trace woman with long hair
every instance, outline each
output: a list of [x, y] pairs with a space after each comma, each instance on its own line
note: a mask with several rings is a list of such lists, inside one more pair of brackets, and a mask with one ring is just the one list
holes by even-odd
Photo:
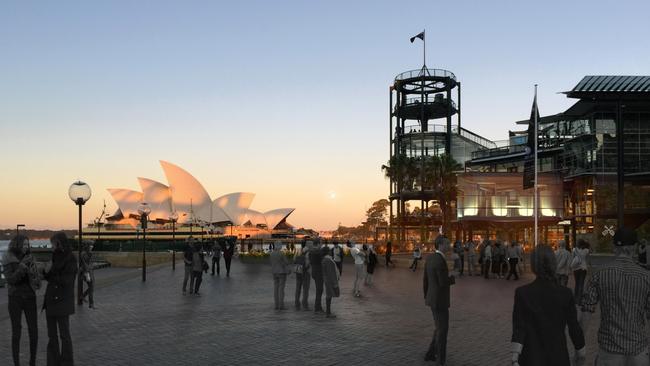
[[58, 232], [50, 238], [53, 250], [51, 262], [45, 268], [44, 275], [48, 283], [43, 307], [46, 312], [47, 326], [48, 330], [47, 361], [48, 366], [63, 366], [74, 365], [72, 341], [70, 333], [69, 318], [75, 311], [74, 283], [78, 269], [76, 258], [73, 254], [66, 233]]
[[38, 339], [36, 294], [35, 292], [40, 286], [34, 260], [30, 253], [29, 239], [23, 235], [17, 235], [10, 241], [8, 249], [3, 258], [4, 273], [8, 286], [8, 307], [12, 328], [12, 355], [15, 366], [20, 365], [21, 314], [24, 313], [28, 329], [30, 349], [30, 365], [35, 365], [36, 354]]
[[559, 285], [556, 280], [556, 259], [551, 247], [544, 245], [538, 245], [531, 255], [531, 266], [536, 278], [533, 282], [516, 289], [515, 294], [513, 313], [513, 330], [511, 342], [512, 360], [513, 366], [545, 366], [549, 365], [560, 366], [571, 366], [564, 330], [568, 327], [569, 334], [576, 351], [576, 364], [584, 363], [585, 351], [585, 341], [583, 332], [578, 323], [577, 314], [573, 296], [570, 289]]

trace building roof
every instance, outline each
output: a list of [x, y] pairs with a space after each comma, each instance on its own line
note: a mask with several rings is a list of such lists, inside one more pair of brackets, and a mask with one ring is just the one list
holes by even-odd
[[624, 93], [629, 94], [642, 94], [650, 98], [650, 76], [636, 76], [614, 75], [590, 75], [583, 78], [572, 90], [565, 92], [568, 97], [577, 98], [593, 97]]

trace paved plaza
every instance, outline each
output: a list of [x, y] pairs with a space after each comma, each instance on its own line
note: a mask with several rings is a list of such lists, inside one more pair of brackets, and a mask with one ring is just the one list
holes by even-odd
[[[387, 269], [381, 267], [376, 271], [374, 288], [363, 288], [361, 299], [352, 296], [353, 266], [345, 265], [341, 282], [342, 296], [333, 300], [333, 310], [339, 317], [329, 320], [322, 315], [293, 309], [294, 275], [288, 278], [286, 304], [290, 310], [278, 312], [273, 309], [272, 279], [268, 265], [241, 264], [235, 257], [230, 278], [204, 275], [201, 297], [181, 295], [183, 269], [180, 264], [174, 272], [169, 265], [152, 268], [145, 284], [141, 282], [140, 271], [132, 269], [104, 269], [97, 271], [96, 310], [81, 307], [71, 319], [76, 365], [361, 365], [426, 365], [423, 359], [433, 331], [431, 312], [424, 304], [422, 289], [422, 266], [415, 274], [405, 268]], [[518, 281], [488, 280], [477, 277], [461, 277], [453, 288], [448, 349], [448, 365], [510, 365], [509, 345], [511, 333], [511, 316], [514, 288], [532, 280], [532, 275], [528, 274]], [[6, 309], [6, 290], [2, 289], [0, 301], [0, 365], [11, 365], [10, 338], [10, 323]], [[45, 365], [46, 333], [45, 316], [43, 312], [39, 316], [39, 339], [38, 364]], [[592, 360], [596, 345], [595, 331], [599, 322], [594, 320], [587, 332], [588, 362]], [[27, 362], [28, 348], [26, 326], [23, 326], [22, 359]], [[313, 282], [310, 293], [313, 305], [314, 289]]]

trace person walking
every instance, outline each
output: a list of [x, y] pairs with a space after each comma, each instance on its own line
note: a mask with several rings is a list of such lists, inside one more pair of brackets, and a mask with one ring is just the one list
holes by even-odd
[[483, 265], [483, 270], [485, 278], [485, 279], [489, 279], [492, 266], [493, 252], [492, 242], [488, 240], [484, 241]]
[[202, 282], [202, 275], [204, 270], [207, 270], [207, 262], [205, 262], [205, 255], [202, 247], [196, 247], [192, 254], [192, 274], [190, 282], [190, 294], [194, 293], [195, 296], [201, 296], [199, 292], [200, 287]]
[[322, 250], [323, 258], [321, 264], [326, 297], [326, 318], [333, 318], [337, 317], [331, 312], [331, 306], [332, 298], [340, 296], [339, 282], [340, 274], [328, 248], [324, 247]]
[[568, 285], [568, 281], [570, 270], [571, 253], [566, 249], [566, 243], [563, 239], [558, 242], [558, 248], [555, 252], [556, 264], [557, 262], [556, 276], [559, 284], [566, 287]]
[[375, 251], [373, 246], [370, 246], [368, 251], [367, 254], [366, 276], [365, 281], [365, 285], [370, 286], [374, 285], [373, 284], [373, 280], [374, 272], [377, 262], [377, 255]]
[[302, 251], [304, 255], [305, 259], [305, 264], [303, 269], [302, 296], [302, 309], [305, 311], [310, 311], [309, 303], [308, 301], [309, 297], [309, 293], [311, 281], [311, 266], [309, 257], [309, 253], [313, 248], [313, 241], [305, 241], [302, 247]]
[[211, 275], [213, 275], [214, 277], [215, 271], [215, 264], [216, 266], [216, 272], [219, 277], [220, 273], [220, 261], [222, 254], [222, 250], [221, 246], [218, 242], [216, 243], [215, 243], [213, 247], [212, 260]]
[[519, 259], [519, 253], [517, 249], [517, 241], [513, 240], [508, 247], [506, 251], [506, 254], [509, 266], [509, 273], [505, 280], [510, 280], [511, 276], [514, 276], [514, 280], [518, 280], [519, 276], [517, 270]]
[[465, 243], [465, 247], [464, 248], [467, 258], [467, 267], [469, 276], [473, 276], [475, 272], [476, 262], [476, 246], [475, 242], [471, 239], [469, 241]]
[[462, 277], [463, 275], [464, 270], [465, 254], [465, 250], [464, 250], [462, 242], [460, 240], [456, 240], [454, 244], [454, 250], [457, 255], [458, 259], [458, 266], [459, 276]]
[[30, 252], [29, 239], [24, 235], [17, 235], [11, 239], [2, 260], [7, 287], [9, 316], [11, 321], [11, 347], [14, 366], [20, 366], [20, 342], [22, 330], [22, 314], [24, 312], [28, 330], [30, 353], [29, 366], [35, 366], [38, 338], [36, 291], [40, 288], [40, 280], [34, 260]]
[[[305, 287], [305, 282], [307, 282], [307, 285], [305, 292], [308, 293], [309, 284], [308, 283], [310, 281], [309, 276], [306, 260], [306, 256], [307, 248], [303, 246], [303, 249], [296, 254], [293, 261], [294, 267], [294, 272], [296, 275], [295, 298], [294, 305], [296, 310], [300, 310], [301, 306], [301, 293], [303, 291], [303, 287]], [[308, 306], [306, 297], [302, 304]]]
[[577, 313], [573, 297], [570, 290], [556, 283], [556, 259], [551, 247], [541, 244], [534, 249], [531, 258], [531, 266], [536, 278], [533, 282], [516, 289], [512, 317], [511, 360], [513, 366], [570, 366], [571, 362], [565, 336], [565, 329], [567, 329], [575, 349], [575, 360], [577, 365], [583, 365], [585, 357], [585, 341], [583, 332], [577, 320]]
[[446, 359], [447, 336], [449, 327], [450, 286], [454, 284], [454, 277], [449, 275], [447, 263], [443, 251], [443, 241], [442, 236], [438, 236], [434, 242], [435, 252], [428, 255], [425, 261], [424, 275], [423, 280], [423, 286], [425, 305], [430, 307], [434, 322], [435, 327], [432, 339], [427, 352], [424, 358], [425, 361], [436, 361], [440, 365], [445, 365]]
[[573, 249], [571, 263], [571, 270], [573, 270], [575, 283], [574, 296], [576, 304], [580, 305], [581, 303], [588, 266], [587, 260], [590, 251], [590, 247], [589, 243], [582, 239], [577, 241], [577, 246]]
[[95, 278], [94, 274], [93, 253], [92, 254], [93, 245], [88, 243], [84, 246], [84, 250], [81, 254], [81, 267], [80, 269], [82, 274], [81, 279], [86, 283], [87, 289], [82, 292], [80, 302], [84, 302], [87, 296], [88, 298], [89, 308], [94, 309], [94, 290]]
[[[188, 280], [190, 280], [192, 276], [192, 264], [194, 248], [194, 239], [190, 236], [187, 241], [183, 256], [184, 264], [184, 275], [182, 292], [185, 296], [187, 287]], [[192, 286], [190, 283], [190, 295], [192, 292]]]
[[361, 296], [360, 287], [360, 283], [361, 283], [364, 270], [364, 266], [365, 258], [362, 252], [355, 246], [352, 243], [348, 242], [347, 245], [350, 251], [351, 255], [354, 260], [355, 270], [355, 277], [353, 290], [353, 294], [356, 298]]
[[493, 272], [497, 278], [501, 279], [505, 277], [503, 268], [505, 263], [505, 247], [503, 243], [499, 240], [497, 240], [494, 247], [492, 249], [492, 256], [493, 262], [492, 269], [493, 267]]
[[223, 252], [223, 256], [226, 268], [226, 276], [230, 278], [230, 271], [232, 258], [234, 255], [235, 246], [234, 243], [229, 240], [227, 243], [225, 248]]
[[416, 246], [413, 253], [413, 260], [411, 266], [408, 268], [411, 269], [414, 273], [417, 269], [418, 262], [422, 259], [422, 256], [420, 248], [417, 244]]
[[321, 243], [317, 238], [315, 245], [313, 249], [309, 251], [309, 261], [311, 269], [311, 275], [315, 283], [315, 295], [314, 312], [319, 313], [323, 312], [322, 304], [323, 284], [322, 262], [323, 256], [321, 249], [322, 249]]
[[612, 366], [616, 365], [635, 366], [650, 365], [649, 347], [650, 339], [646, 330], [650, 322], [650, 273], [633, 261], [635, 247], [638, 243], [637, 233], [633, 230], [623, 227], [616, 231], [613, 238], [613, 242], [616, 259], [595, 272], [592, 276], [582, 299], [582, 308], [585, 327], [590, 314], [594, 312], [597, 305], [600, 304], [600, 321], [598, 333], [598, 351], [595, 366]]
[[75, 279], [78, 272], [77, 260], [73, 254], [66, 233], [58, 232], [50, 238], [53, 251], [51, 261], [45, 266], [44, 277], [48, 282], [44, 298], [43, 308], [46, 313], [47, 327], [48, 331], [47, 366], [70, 366], [74, 365], [73, 356], [73, 348], [69, 322], [69, 316], [75, 313], [75, 295], [74, 291]]
[[387, 268], [392, 265], [392, 267], [395, 267], [395, 265], [392, 261], [391, 259], [392, 255], [392, 242], [390, 241], [388, 241], [386, 245], [385, 260], [385, 265]]
[[281, 250], [283, 245], [280, 241], [276, 241], [273, 247], [273, 250], [270, 254], [270, 261], [273, 278], [274, 288], [274, 298], [275, 310], [286, 310], [284, 302], [284, 292], [286, 284], [286, 278], [289, 271], [288, 265], [289, 263], [287, 258]]
[[342, 269], [344, 254], [343, 248], [340, 245], [338, 241], [334, 241], [334, 246], [333, 246], [331, 255], [338, 269], [339, 273], [339, 275], [342, 275]]

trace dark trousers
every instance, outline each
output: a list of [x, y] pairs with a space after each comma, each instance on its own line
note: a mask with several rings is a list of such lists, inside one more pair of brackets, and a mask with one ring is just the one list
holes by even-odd
[[462, 275], [463, 275], [464, 267], [464, 256], [462, 255], [459, 256], [460, 264], [460, 270], [459, 274]]
[[433, 337], [426, 356], [434, 357], [440, 365], [444, 365], [446, 361], [446, 353], [447, 339], [449, 324], [449, 309], [438, 310], [431, 308], [435, 326]]
[[60, 317], [46, 317], [47, 321], [48, 335], [49, 340], [47, 347], [47, 366], [71, 366], [74, 364], [73, 359], [73, 351], [69, 323], [69, 316], [62, 316]]
[[286, 279], [287, 275], [285, 274], [273, 274], [274, 286], [274, 301], [276, 310], [285, 308], [284, 301], [284, 292], [286, 283]]
[[216, 265], [216, 271], [219, 276], [220, 274], [220, 257], [214, 256], [212, 258], [212, 275], [216, 274], [215, 273], [215, 263]]
[[519, 276], [517, 272], [518, 258], [510, 258], [508, 259], [510, 267], [509, 273], [506, 279], [508, 280], [514, 275], [515, 280], [519, 280]]
[[322, 274], [321, 276], [317, 276], [313, 277], [315, 283], [316, 291], [314, 309], [316, 311], [323, 311], [322, 304], [323, 285], [323, 281]]
[[421, 258], [414, 258], [412, 263], [410, 267], [408, 267], [414, 271], [417, 270], [417, 266], [420, 259]]
[[193, 271], [192, 273], [192, 277], [190, 283], [190, 292], [192, 292], [192, 288], [195, 294], [199, 292], [200, 286], [202, 282], [202, 271]]
[[[302, 305], [303, 308], [308, 309], [308, 300], [310, 284], [311, 279], [308, 272], [305, 274], [296, 274], [295, 304], [295, 307], [299, 308]], [[301, 292], [302, 294], [302, 303], [301, 300]]]
[[28, 328], [28, 332], [30, 343], [30, 366], [35, 364], [38, 339], [37, 318], [37, 312], [36, 297], [9, 296], [8, 303], [8, 308], [11, 321], [12, 331], [12, 353], [14, 364], [16, 366], [20, 365], [20, 343], [22, 328], [22, 313], [24, 312]]
[[336, 262], [335, 260], [335, 263], [339, 271], [339, 274], [342, 275], [342, 265], [343, 265], [342, 261]]
[[227, 276], [229, 276], [230, 272], [231, 262], [232, 258], [230, 257], [224, 257], [225, 267], [226, 265]]
[[394, 267], [394, 264], [391, 259], [391, 255], [389, 254], [388, 253], [385, 257], [385, 264], [387, 268], [389, 265], [393, 265]]
[[587, 272], [587, 271], [583, 269], [581, 269], [574, 271], [575, 287], [574, 295], [575, 299], [575, 303], [578, 305], [582, 305], [582, 296], [584, 288], [584, 284]]
[[486, 279], [489, 279], [490, 270], [491, 270], [492, 261], [484, 259], [483, 261], [482, 268], [483, 273]]
[[326, 314], [331, 314], [331, 307], [332, 297], [330, 296], [326, 296]]

